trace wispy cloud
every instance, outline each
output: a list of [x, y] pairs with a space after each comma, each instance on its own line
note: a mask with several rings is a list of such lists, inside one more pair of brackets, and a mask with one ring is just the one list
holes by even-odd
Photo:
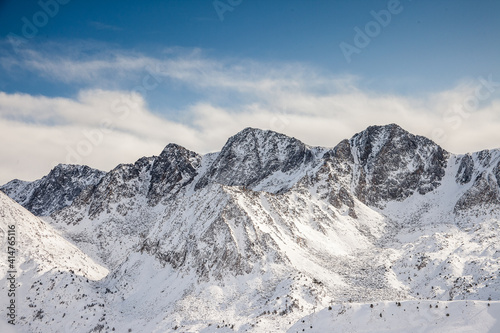
[[[32, 179], [45, 173], [57, 162], [79, 162], [103, 169], [109, 169], [121, 162], [131, 162], [144, 155], [158, 154], [167, 143], [174, 142], [201, 153], [219, 150], [229, 136], [248, 126], [271, 129], [299, 138], [307, 144], [332, 146], [371, 125], [396, 122], [410, 131], [433, 138], [452, 152], [463, 152], [495, 147], [500, 140], [498, 129], [500, 102], [497, 91], [479, 104], [459, 126], [449, 121], [450, 111], [462, 106], [465, 100], [478, 89], [476, 80], [460, 82], [449, 90], [416, 97], [373, 92], [364, 88], [362, 78], [347, 75], [335, 76], [303, 64], [295, 63], [265, 63], [244, 59], [212, 59], [197, 49], [166, 49], [163, 58], [151, 56], [83, 43], [70, 49], [62, 46], [25, 50], [23, 56], [18, 58], [4, 58], [1, 64], [13, 64], [51, 80], [82, 86], [75, 97], [53, 98], [23, 94], [0, 93], [0, 138], [11, 144], [0, 147], [2, 183], [14, 177]], [[198, 93], [198, 98], [176, 109], [175, 113], [185, 115], [183, 124], [170, 118], [157, 107], [152, 111], [147, 100], [136, 87], [168, 90], [173, 85], [180, 85]], [[436, 129], [444, 130], [445, 136], [433, 137]]]
[[217, 60], [206, 57], [200, 49], [169, 48], [164, 51], [164, 57], [157, 58], [103, 46], [102, 44], [80, 43], [69, 46], [52, 43], [36, 49], [22, 49], [20, 57], [2, 57], [2, 64], [6, 69], [14, 64], [39, 75], [66, 83], [86, 83], [93, 86], [98, 86], [110, 80], [119, 81], [134, 82], [135, 75], [142, 74], [147, 70], [159, 77], [175, 80], [188, 85], [192, 88], [224, 90], [256, 94], [270, 94], [279, 90], [311, 90], [346, 89], [353, 88], [355, 77], [346, 75], [342, 77], [323, 77], [318, 70], [300, 63], [261, 63], [246, 59], [233, 59]]

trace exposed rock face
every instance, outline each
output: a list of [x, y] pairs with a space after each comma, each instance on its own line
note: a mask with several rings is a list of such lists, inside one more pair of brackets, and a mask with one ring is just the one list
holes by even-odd
[[500, 199], [498, 185], [495, 178], [491, 174], [481, 173], [474, 181], [473, 185], [458, 201], [455, 207], [455, 212], [467, 210], [477, 207], [478, 208], [483, 208], [487, 205], [494, 207], [500, 205]]
[[484, 150], [477, 153], [464, 155], [461, 159], [459, 170], [457, 174], [457, 180], [460, 184], [469, 186], [466, 192], [459, 199], [455, 207], [455, 213], [463, 213], [474, 209], [486, 212], [490, 209], [497, 209], [500, 204], [500, 184], [499, 180], [500, 176], [500, 151], [496, 150]]
[[156, 205], [166, 194], [173, 195], [183, 187], [191, 183], [197, 174], [197, 170], [201, 164], [201, 156], [195, 153], [175, 144], [169, 144], [157, 158], [155, 159], [150, 172], [151, 176], [150, 180], [150, 184], [147, 195], [150, 205]]
[[351, 150], [351, 146], [348, 140], [343, 140], [333, 149], [326, 152], [323, 156], [323, 164], [318, 170], [314, 177], [310, 182], [309, 187], [313, 184], [317, 184], [317, 192], [321, 198], [325, 200], [335, 208], [340, 209], [347, 207], [349, 216], [356, 218], [354, 199], [353, 193], [351, 191], [351, 185], [353, 182], [354, 159]]
[[457, 173], [456, 178], [457, 182], [458, 182], [463, 185], [468, 183], [471, 181], [474, 170], [474, 161], [470, 154], [465, 154], [460, 160], [460, 166]]
[[[289, 190], [303, 179], [312, 182], [319, 180], [318, 175], [327, 175], [320, 188], [324, 188], [326, 192], [322, 194], [336, 208], [348, 206], [352, 216], [356, 216], [353, 197], [366, 204], [382, 208], [385, 202], [403, 200], [415, 193], [423, 195], [439, 188], [451, 155], [429, 139], [411, 134], [392, 123], [386, 126], [372, 126], [337, 145], [334, 149], [310, 147], [297, 140], [275, 132], [247, 128], [229, 139], [221, 151], [212, 158], [205, 157], [206, 166], [200, 175], [203, 157], [175, 144], [169, 144], [159, 156], [139, 159], [135, 164], [121, 165], [106, 174], [83, 166], [59, 166], [53, 169], [50, 174], [34, 182], [12, 181], [1, 187], [3, 191], [36, 215], [48, 215], [71, 205], [76, 198], [75, 206], [88, 205], [88, 217], [94, 218], [103, 212], [117, 211], [123, 216], [136, 207], [136, 197], [144, 197], [150, 207], [172, 199], [194, 181], [195, 191], [212, 184], [244, 187], [255, 190], [279, 193]], [[455, 181], [464, 186], [481, 178], [477, 170], [491, 166], [488, 176], [478, 186], [478, 194], [488, 188], [489, 195], [493, 195], [496, 188], [490, 188], [491, 176], [500, 184], [500, 167], [493, 169], [492, 163], [497, 163], [489, 150], [457, 157], [459, 165]], [[485, 196], [481, 199], [476, 195], [476, 200], [488, 201]], [[464, 198], [458, 207], [468, 200]]]
[[115, 209], [122, 215], [126, 215], [129, 210], [136, 210], [140, 204], [136, 199], [143, 198], [151, 206], [157, 205], [161, 200], [165, 200], [175, 195], [179, 190], [192, 182], [201, 163], [201, 156], [175, 144], [169, 144], [158, 157], [143, 157], [133, 164], [123, 164], [110, 171], [97, 186], [80, 198], [85, 202], [90, 202], [89, 217], [94, 218], [105, 210], [108, 214]]
[[[251, 128], [247, 128], [229, 139], [216, 159], [212, 164], [206, 174], [196, 183], [196, 189], [201, 188], [212, 182], [232, 186], [242, 186], [253, 188], [266, 187], [266, 180], [277, 173], [286, 175], [290, 175], [312, 165], [319, 150], [307, 146], [298, 140], [272, 131], [265, 131]], [[288, 188], [290, 184], [284, 184], [278, 185], [277, 191]]]
[[[273, 237], [256, 226], [252, 218], [238, 202], [241, 195], [254, 204], [258, 198], [258, 194], [239, 188], [230, 189], [220, 185], [211, 185], [193, 194], [189, 201], [198, 203], [190, 208], [180, 206], [185, 202], [171, 202], [171, 208], [165, 211], [162, 227], [155, 235], [145, 238], [140, 246], [140, 250], [152, 254], [164, 265], [168, 264], [182, 272], [195, 271], [201, 280], [207, 280], [210, 276], [220, 280], [228, 273], [239, 275], [250, 273], [255, 265], [262, 261], [263, 257], [273, 257], [273, 262], [280, 263], [287, 261], [286, 256], [280, 250]], [[189, 220], [198, 218], [195, 229]]]
[[[153, 158], [142, 158], [133, 164], [121, 164], [106, 174], [102, 181], [80, 198], [83, 202], [89, 202], [88, 213], [91, 220], [104, 212], [109, 214], [115, 211], [122, 215], [126, 215], [129, 210], [135, 209], [135, 198], [143, 196], [147, 193], [151, 167], [153, 163]], [[82, 202], [79, 200], [75, 203], [77, 206]]]
[[493, 169], [497, 182], [498, 186], [500, 187], [500, 160], [497, 165], [494, 170]]
[[52, 169], [49, 174], [38, 180], [31, 182], [25, 182], [18, 180], [14, 180], [0, 187], [2, 191], [34, 214], [40, 216], [46, 216], [52, 213], [70, 205], [74, 199], [78, 197], [82, 191], [89, 186], [93, 186], [99, 182], [106, 173], [86, 166], [60, 164]]
[[350, 140], [356, 164], [360, 164], [356, 176], [357, 180], [356, 194], [360, 200], [370, 205], [379, 206], [383, 201], [392, 200], [403, 200], [416, 192], [423, 195], [438, 187], [445, 173], [449, 154], [435, 143], [424, 137], [412, 135], [393, 123], [386, 126], [372, 126], [362, 132], [357, 134]]

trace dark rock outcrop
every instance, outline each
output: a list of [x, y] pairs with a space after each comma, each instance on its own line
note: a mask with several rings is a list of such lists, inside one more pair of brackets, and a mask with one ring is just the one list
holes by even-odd
[[31, 182], [25, 182], [18, 180], [14, 180], [2, 186], [1, 190], [35, 215], [42, 216], [46, 216], [51, 214], [56, 211], [68, 206], [76, 199], [85, 188], [95, 185], [104, 177], [105, 173], [87, 166], [59, 164], [51, 170], [49, 174], [38, 180]]

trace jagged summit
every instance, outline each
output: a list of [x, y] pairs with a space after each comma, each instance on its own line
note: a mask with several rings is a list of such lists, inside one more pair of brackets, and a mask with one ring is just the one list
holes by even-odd
[[75, 164], [70, 164], [60, 163], [56, 165], [51, 171], [56, 171], [71, 170], [80, 169], [85, 167], [87, 166]]
[[97, 184], [105, 174], [105, 172], [82, 165], [58, 164], [47, 175], [40, 179], [32, 182], [26, 182], [14, 180], [6, 184], [0, 188], [1, 190], [34, 214], [40, 216], [46, 216], [71, 204], [76, 197], [88, 186]]
[[379, 152], [383, 152], [385, 147], [386, 149], [389, 144], [394, 148], [401, 149], [412, 149], [420, 145], [430, 147], [440, 147], [430, 139], [422, 136], [415, 135], [405, 130], [395, 123], [381, 126], [371, 126], [366, 129], [365, 130], [354, 135], [350, 140], [353, 146], [358, 146], [360, 153], [360, 159], [368, 161], [370, 157], [376, 156]]
[[255, 144], [255, 147], [261, 149], [265, 152], [265, 150], [270, 148], [284, 141], [288, 144], [304, 146], [306, 145], [294, 137], [287, 136], [287, 135], [270, 130], [265, 130], [251, 127], [247, 127], [229, 138], [226, 143], [223, 147], [221, 153], [228, 149], [238, 149], [239, 146], [243, 146], [244, 149], [247, 143], [252, 142]]
[[[211, 165], [207, 173], [197, 182], [197, 188], [205, 187], [209, 182], [215, 182], [226, 185], [237, 186], [256, 187], [267, 178], [276, 173], [289, 175], [296, 172], [304, 166], [312, 164], [314, 160], [322, 149], [309, 147], [297, 139], [273, 131], [250, 128], [245, 129], [228, 139], [217, 158]], [[281, 186], [285, 188], [289, 186]]]
[[253, 127], [246, 127], [234, 135], [229, 138], [228, 141], [232, 138], [239, 137], [244, 137], [248, 135], [266, 135], [274, 133], [277, 134], [282, 134], [271, 130], [262, 129]]
[[355, 161], [360, 166], [358, 175], [356, 194], [362, 201], [368, 204], [377, 205], [382, 201], [393, 200], [402, 200], [416, 192], [424, 194], [433, 190], [439, 186], [445, 171], [450, 154], [432, 141], [424, 137], [411, 134], [396, 124], [391, 124], [383, 126], [371, 126], [350, 138], [350, 143]]
[[165, 154], [169, 154], [174, 153], [178, 151], [187, 151], [189, 150], [184, 147], [175, 143], [168, 143], [162, 151], [160, 155]]
[[201, 156], [198, 154], [176, 144], [170, 143], [164, 149], [160, 155], [155, 159], [150, 172], [151, 178], [147, 196], [150, 204], [155, 205], [167, 194], [177, 191], [181, 188], [191, 183], [197, 174], [197, 170], [201, 164]]
[[[97, 185], [87, 188], [75, 205], [78, 209], [89, 205], [88, 210], [90, 219], [95, 219], [100, 215], [115, 211], [120, 215], [126, 215], [134, 211], [134, 203], [138, 201], [146, 201], [151, 207], [172, 196], [192, 182], [201, 164], [201, 156], [194, 152], [190, 151], [179, 145], [170, 143], [163, 150], [159, 156], [143, 157], [133, 163], [119, 165], [107, 173]], [[126, 199], [127, 204], [116, 205]], [[68, 212], [69, 215], [75, 212]]]

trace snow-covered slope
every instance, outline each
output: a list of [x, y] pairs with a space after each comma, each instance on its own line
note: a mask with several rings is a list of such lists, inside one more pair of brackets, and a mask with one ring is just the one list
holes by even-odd
[[[386, 126], [373, 126], [332, 148], [310, 147], [293, 138], [270, 131], [248, 128], [230, 138], [220, 152], [202, 155], [170, 143], [159, 156], [145, 157], [132, 164], [121, 164], [88, 186], [75, 185], [81, 192], [67, 204], [52, 210], [51, 216], [43, 218], [86, 253], [111, 271], [105, 278], [85, 288], [107, 309], [99, 312], [103, 323], [77, 319], [60, 320], [75, 329], [87, 330], [110, 331], [114, 326], [117, 331], [163, 332], [175, 330], [213, 332], [229, 331], [284, 332], [303, 317], [330, 305], [405, 300], [409, 302], [469, 300], [500, 300], [500, 247], [499, 243], [500, 151], [494, 150], [464, 155], [452, 155], [427, 138], [410, 134], [392, 123]], [[22, 321], [27, 331], [46, 331], [51, 325], [41, 321]], [[18, 199], [26, 184], [10, 182], [10, 196]], [[71, 306], [87, 311], [85, 302], [74, 301]], [[361, 304], [352, 316], [366, 312]], [[47, 297], [35, 304], [52, 305]], [[44, 282], [39, 291], [51, 295]], [[59, 191], [53, 196], [60, 198], [65, 191]]]
[[[48, 224], [33, 215], [8, 197], [0, 191], [0, 245], [2, 250], [0, 265], [0, 292], [4, 295], [2, 299], [7, 300], [8, 290], [12, 281], [7, 279], [12, 277], [10, 272], [14, 271], [16, 282], [15, 298], [17, 305], [17, 324], [18, 332], [29, 331], [56, 331], [66, 325], [69, 318], [76, 320], [80, 313], [75, 312], [71, 313], [72, 306], [83, 299], [87, 300], [94, 299], [95, 289], [92, 284], [108, 275], [108, 270], [95, 262], [74, 245], [70, 243]], [[14, 261], [7, 261], [7, 235], [14, 225], [15, 244], [11, 244], [15, 250]], [[3, 322], [7, 317], [5, 312], [6, 307], [2, 306], [1, 314]], [[0, 325], [3, 330], [7, 328]], [[41, 328], [36, 328], [39, 324]], [[19, 328], [20, 323], [23, 327]]]
[[[33, 215], [4, 194], [0, 191], [0, 228], [2, 248], [7, 249], [7, 234], [9, 225], [14, 225], [16, 230], [17, 248], [16, 260], [22, 272], [29, 266], [31, 269], [36, 268], [37, 274], [41, 275], [51, 270], [55, 269], [67, 271], [74, 270], [78, 271], [80, 275], [90, 279], [97, 280], [102, 278], [107, 275], [107, 270], [93, 262], [93, 260], [83, 253], [74, 245], [65, 240], [60, 234], [44, 221]], [[0, 264], [2, 268], [2, 278], [4, 277], [6, 266], [6, 260], [2, 260]], [[5, 256], [5, 250], [1, 253]]]
[[307, 332], [367, 332], [374, 333], [383, 332], [434, 333], [451, 332], [463, 333], [476, 332], [500, 332], [500, 302], [476, 301], [455, 301], [451, 302], [429, 301], [396, 301], [392, 302], [376, 302], [368, 304], [351, 303], [334, 305], [311, 314], [301, 319], [286, 331], [290, 333]]

